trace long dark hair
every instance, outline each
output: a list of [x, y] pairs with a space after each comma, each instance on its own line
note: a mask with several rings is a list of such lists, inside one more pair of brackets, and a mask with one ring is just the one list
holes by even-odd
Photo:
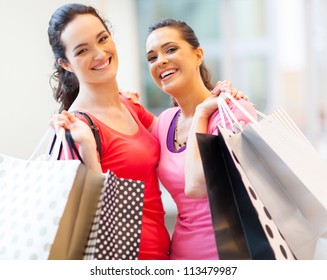
[[79, 82], [74, 73], [67, 71], [58, 64], [58, 58], [68, 61], [65, 52], [65, 47], [61, 39], [62, 33], [68, 24], [78, 15], [90, 14], [95, 16], [101, 21], [108, 32], [110, 33], [107, 24], [100, 16], [97, 10], [93, 7], [80, 4], [66, 4], [57, 9], [53, 14], [49, 22], [48, 33], [49, 42], [53, 52], [55, 61], [54, 66], [55, 71], [50, 78], [50, 85], [52, 89], [55, 100], [61, 104], [59, 111], [68, 110], [76, 98], [79, 92]]
[[[148, 31], [148, 35], [152, 33], [154, 31], [160, 28], [167, 27], [171, 27], [176, 29], [179, 30], [181, 35], [182, 39], [189, 43], [192, 47], [194, 49], [200, 47], [200, 44], [198, 39], [193, 29], [186, 23], [182, 21], [172, 19], [168, 18], [163, 18], [149, 27]], [[207, 89], [211, 91], [214, 87], [211, 83], [211, 74], [203, 61], [200, 67], [200, 74], [203, 82]]]

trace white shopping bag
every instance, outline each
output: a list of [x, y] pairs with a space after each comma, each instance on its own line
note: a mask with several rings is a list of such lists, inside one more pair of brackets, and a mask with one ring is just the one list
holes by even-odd
[[282, 235], [297, 259], [327, 259], [327, 165], [286, 112], [281, 108], [259, 121], [248, 125], [238, 134], [232, 135], [221, 127], [220, 132], [223, 136], [228, 146], [236, 158], [260, 199], [269, 212]]
[[55, 160], [31, 160], [16, 158], [1, 154], [0, 159], [0, 259], [12, 260], [17, 259], [23, 260], [56, 258], [65, 259], [82, 259], [85, 248], [94, 217], [104, 180], [104, 175], [91, 172], [78, 160], [59, 161]]

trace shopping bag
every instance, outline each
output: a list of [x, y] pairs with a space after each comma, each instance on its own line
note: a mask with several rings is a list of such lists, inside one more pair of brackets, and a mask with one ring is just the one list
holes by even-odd
[[204, 170], [210, 207], [213, 223], [217, 247], [220, 259], [251, 259], [255, 260], [276, 259], [293, 259], [292, 253], [278, 231], [269, 214], [255, 194], [248, 180], [233, 157], [220, 135], [197, 134], [197, 139]]
[[141, 235], [143, 210], [144, 184], [142, 181], [120, 178], [115, 175], [112, 171], [108, 170], [95, 217], [86, 250], [85, 251], [84, 259], [91, 260], [134, 260], [138, 259]]
[[[260, 199], [256, 194], [250, 182], [233, 153], [226, 144], [219, 132], [218, 136], [205, 134], [197, 134], [199, 149], [203, 164], [205, 177], [207, 185], [208, 194], [215, 233], [217, 248], [221, 259], [294, 259], [294, 256], [287, 243], [280, 234], [278, 229], [272, 218]], [[244, 128], [244, 124], [240, 123], [230, 109], [225, 100], [226, 96], [222, 95], [217, 99], [221, 123], [224, 127], [225, 137], [234, 137], [234, 133], [239, 133]], [[256, 122], [256, 118], [252, 116], [241, 107], [233, 97], [226, 93], [228, 97], [250, 121]], [[226, 129], [228, 121], [232, 130]], [[257, 111], [258, 116], [264, 116], [261, 112]]]
[[[224, 128], [219, 129], [228, 147], [239, 163], [260, 199], [265, 206], [296, 258], [301, 259], [327, 259], [327, 244], [326, 240], [327, 234], [327, 199], [325, 187], [327, 183], [327, 164], [314, 148], [284, 109], [280, 108], [269, 115], [262, 115], [262, 120], [256, 121], [244, 128], [240, 129], [241, 133], [233, 136]], [[231, 101], [241, 109], [239, 104], [231, 97]], [[221, 103], [224, 108], [228, 111], [227, 106]]]
[[59, 224], [53, 244], [52, 244], [48, 259], [67, 260], [71, 259], [76, 260], [83, 259], [85, 250], [97, 208], [104, 182], [104, 175], [87, 169], [84, 165], [80, 164], [79, 168], [83, 170], [83, 176], [80, 175], [82, 172], [76, 174], [75, 180], [70, 192], [67, 203]]
[[[103, 186], [100, 197], [97, 202], [96, 207], [96, 211], [88, 237], [87, 245], [84, 249], [83, 254], [83, 258], [87, 260], [95, 259], [128, 260], [138, 259], [140, 245], [142, 222], [143, 213], [144, 183], [138, 180], [133, 180], [126, 178], [120, 178], [113, 172], [108, 170], [104, 176]], [[100, 163], [102, 159], [102, 153], [99, 129], [95, 124], [91, 116], [84, 112], [78, 110], [73, 112], [83, 117], [93, 133], [96, 142]], [[75, 155], [82, 160], [70, 134], [66, 137], [69, 150], [71, 155]], [[59, 152], [64, 152], [62, 146], [56, 148], [52, 141], [48, 152], [52, 154], [52, 150], [59, 149]]]
[[7, 155], [0, 155], [0, 258], [9, 260], [18, 259], [82, 259], [103, 185], [104, 176], [88, 170], [79, 160], [64, 161], [36, 159], [37, 160], [15, 158]]
[[268, 211], [293, 253], [297, 259], [327, 259], [327, 165], [286, 112], [281, 108], [256, 123], [250, 124], [242, 130], [239, 134], [232, 136], [223, 128], [219, 129], [221, 134], [240, 164], [258, 196]]

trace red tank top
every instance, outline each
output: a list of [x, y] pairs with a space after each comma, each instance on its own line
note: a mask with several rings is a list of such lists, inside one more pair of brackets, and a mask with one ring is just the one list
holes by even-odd
[[[170, 240], [169, 234], [165, 226], [164, 217], [165, 213], [163, 207], [157, 174], [157, 167], [160, 153], [159, 144], [156, 138], [152, 136], [144, 126], [148, 127], [152, 122], [155, 117], [141, 105], [135, 104], [122, 97], [121, 100], [134, 118], [139, 128], [138, 132], [133, 135], [126, 135], [112, 129], [91, 115], [93, 121], [99, 130], [102, 147], [102, 171], [105, 173], [108, 169], [112, 171], [119, 177], [143, 181], [145, 184], [143, 216], [139, 259], [157, 260], [168, 259]], [[85, 121], [82, 116], [76, 115]]]

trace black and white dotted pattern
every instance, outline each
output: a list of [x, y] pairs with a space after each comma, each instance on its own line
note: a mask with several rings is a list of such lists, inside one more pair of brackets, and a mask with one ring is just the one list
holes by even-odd
[[[248, 183], [246, 188], [249, 194], [251, 200], [254, 206], [257, 211], [259, 219], [269, 242], [275, 254], [275, 259], [289, 259], [291, 260], [295, 258], [284, 238], [281, 234], [274, 222], [269, 212], [259, 199], [257, 195], [251, 186]], [[244, 174], [242, 174], [243, 182], [244, 180]]]
[[144, 189], [144, 182], [119, 178], [113, 172], [108, 171], [101, 196], [85, 253], [84, 259], [113, 260], [133, 260], [138, 259], [142, 224]]
[[[250, 181], [243, 170], [236, 156], [232, 150], [228, 146], [228, 148], [233, 157], [234, 163], [240, 174], [249, 196], [252, 203], [257, 212], [260, 222], [263, 228], [268, 241], [275, 255], [275, 258], [284, 260], [289, 259], [294, 261], [295, 257], [285, 240], [278, 229], [269, 212], [263, 204], [254, 189]], [[225, 129], [224, 137], [226, 137], [228, 133]], [[232, 137], [233, 134], [230, 131], [228, 137]]]

